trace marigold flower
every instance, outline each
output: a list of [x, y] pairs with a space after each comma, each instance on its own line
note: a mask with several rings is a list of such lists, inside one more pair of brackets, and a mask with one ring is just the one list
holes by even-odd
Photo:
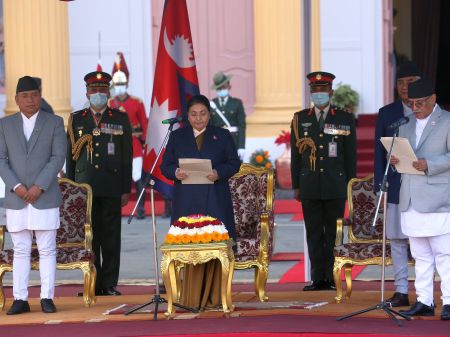
[[200, 243], [200, 236], [197, 234], [195, 234], [191, 236], [191, 239], [192, 243], [196, 244]]
[[257, 155], [256, 158], [255, 157], [257, 163], [262, 163], [264, 159], [263, 156], [259, 155]]
[[269, 155], [269, 153], [266, 149], [266, 151], [264, 151], [264, 158], [267, 159], [268, 159]]
[[201, 242], [206, 243], [210, 243], [212, 238], [211, 235], [212, 234], [207, 233], [203, 233], [205, 234], [202, 234], [201, 238]]
[[266, 168], [268, 169], [272, 167], [272, 164], [269, 162], [268, 161], [265, 165], [265, 169]]
[[212, 240], [218, 242], [218, 241], [222, 241], [222, 234], [218, 232], [213, 232], [212, 235]]
[[191, 239], [191, 236], [187, 234], [183, 234], [182, 236], [181, 234], [181, 243], [188, 244], [186, 243], [190, 243]]

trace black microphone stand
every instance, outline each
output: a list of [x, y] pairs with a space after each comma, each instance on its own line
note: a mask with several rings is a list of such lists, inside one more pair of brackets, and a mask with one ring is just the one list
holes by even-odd
[[391, 304], [385, 301], [384, 296], [385, 274], [386, 248], [386, 229], [387, 207], [387, 193], [388, 189], [387, 176], [392, 155], [392, 151], [398, 132], [398, 125], [391, 141], [389, 152], [387, 158], [388, 158], [380, 188], [380, 192], [373, 220], [372, 227], [376, 227], [376, 222], [382, 199], [383, 201], [383, 221], [382, 244], [381, 292], [380, 302], [373, 306], [337, 318], [336, 321], [341, 321], [347, 318], [378, 309], [385, 311], [391, 318], [395, 320], [398, 326], [402, 326], [401, 322], [395, 315], [399, 316], [409, 321], [411, 318], [404, 314], [392, 309]]
[[[178, 120], [174, 120], [169, 123], [170, 124], [164, 139], [160, 147], [152, 167], [144, 183], [144, 187], [141, 192], [134, 208], [128, 219], [128, 224], [130, 224], [138, 207], [139, 203], [145, 192], [146, 186], [150, 186], [151, 214], [152, 220], [153, 242], [154, 265], [155, 271], [155, 294], [150, 301], [132, 309], [124, 313], [128, 315], [150, 305], [155, 304], [153, 320], [157, 320], [158, 307], [160, 303], [167, 303], [166, 299], [160, 296], [159, 281], [159, 268], [157, 256], [157, 245], [156, 222], [155, 216], [154, 193], [154, 188], [155, 182], [152, 176], [155, 168], [161, 155], [162, 151], [165, 147], [168, 141], [170, 134], [172, 131], [175, 123], [179, 122]], [[173, 305], [186, 310], [196, 313], [198, 310], [175, 303]]]

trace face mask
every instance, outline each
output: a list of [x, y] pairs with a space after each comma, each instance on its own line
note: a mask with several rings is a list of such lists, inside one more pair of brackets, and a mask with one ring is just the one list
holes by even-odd
[[119, 96], [127, 94], [126, 93], [127, 89], [125, 85], [118, 85], [114, 86], [114, 91], [115, 95], [119, 95]]
[[100, 108], [104, 106], [107, 102], [108, 96], [107, 98], [107, 94], [103, 93], [94, 93], [96, 94], [91, 94], [89, 97], [90, 104], [94, 107], [96, 108]]
[[330, 100], [330, 96], [328, 92], [318, 92], [316, 93], [312, 93], [311, 95], [311, 99], [313, 102], [315, 106], [325, 106], [328, 104]]
[[222, 98], [227, 97], [229, 93], [228, 89], [220, 89], [222, 90], [217, 90], [216, 92], [217, 96]]

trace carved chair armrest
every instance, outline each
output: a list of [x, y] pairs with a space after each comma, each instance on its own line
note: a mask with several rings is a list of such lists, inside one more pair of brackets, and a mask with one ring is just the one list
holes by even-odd
[[90, 224], [86, 223], [84, 224], [85, 238], [85, 249], [89, 251], [93, 250], [92, 249], [92, 241], [93, 237], [92, 228]]
[[337, 221], [336, 235], [335, 246], [342, 245], [343, 243], [343, 227], [346, 226], [351, 226], [352, 224], [352, 220], [351, 222], [350, 218], [338, 218]]
[[6, 230], [6, 226], [4, 225], [0, 225], [0, 250], [4, 250], [5, 234]]
[[268, 259], [269, 246], [270, 232], [269, 223], [270, 217], [269, 213], [263, 212], [265, 213], [261, 213], [260, 218], [260, 242], [259, 257], [261, 258]]

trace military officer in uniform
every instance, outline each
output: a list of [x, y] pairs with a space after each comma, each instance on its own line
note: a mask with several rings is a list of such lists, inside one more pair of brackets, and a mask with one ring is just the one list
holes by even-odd
[[67, 177], [79, 183], [88, 183], [93, 189], [92, 215], [93, 237], [93, 249], [96, 255], [95, 265], [97, 270], [96, 295], [121, 295], [116, 288], [118, 282], [120, 263], [121, 231], [121, 207], [128, 202], [131, 185], [132, 155], [132, 143], [131, 128], [127, 113], [108, 107], [109, 89], [111, 76], [104, 72], [90, 72], [84, 78], [86, 83], [87, 97], [90, 104], [88, 108], [74, 112], [71, 116], [68, 123], [68, 149], [66, 161]]
[[243, 161], [245, 154], [245, 148], [246, 116], [243, 104], [240, 99], [230, 96], [229, 93], [231, 87], [230, 83], [231, 75], [227, 76], [223, 72], [219, 72], [214, 75], [212, 88], [216, 90], [217, 97], [210, 102], [212, 110], [211, 124], [215, 126], [227, 128], [230, 132], [237, 148], [240, 159]]
[[[113, 73], [112, 80], [115, 96], [109, 100], [109, 106], [127, 113], [132, 127], [133, 156], [132, 167], [132, 178], [136, 185], [136, 192], [138, 198], [144, 186], [144, 182], [145, 178], [142, 173], [143, 159], [144, 154], [143, 145], [146, 139], [147, 128], [148, 120], [145, 112], [145, 108], [142, 100], [137, 97], [129, 95], [127, 91], [128, 85], [128, 77], [126, 73], [120, 70], [120, 68]], [[137, 211], [137, 219], [145, 219], [145, 212], [144, 203], [145, 199], [143, 195], [140, 201]]]
[[332, 82], [335, 76], [326, 72], [314, 72], [307, 75], [309, 81], [311, 97], [314, 106], [295, 113], [291, 125], [291, 166], [292, 182], [296, 197], [302, 204], [306, 230], [309, 257], [311, 262], [311, 271], [312, 283], [304, 287], [303, 291], [328, 290], [335, 290], [332, 271], [334, 262], [333, 251], [336, 233], [336, 219], [344, 216], [347, 182], [356, 175], [356, 138], [354, 118], [352, 114], [329, 105], [333, 93]]

